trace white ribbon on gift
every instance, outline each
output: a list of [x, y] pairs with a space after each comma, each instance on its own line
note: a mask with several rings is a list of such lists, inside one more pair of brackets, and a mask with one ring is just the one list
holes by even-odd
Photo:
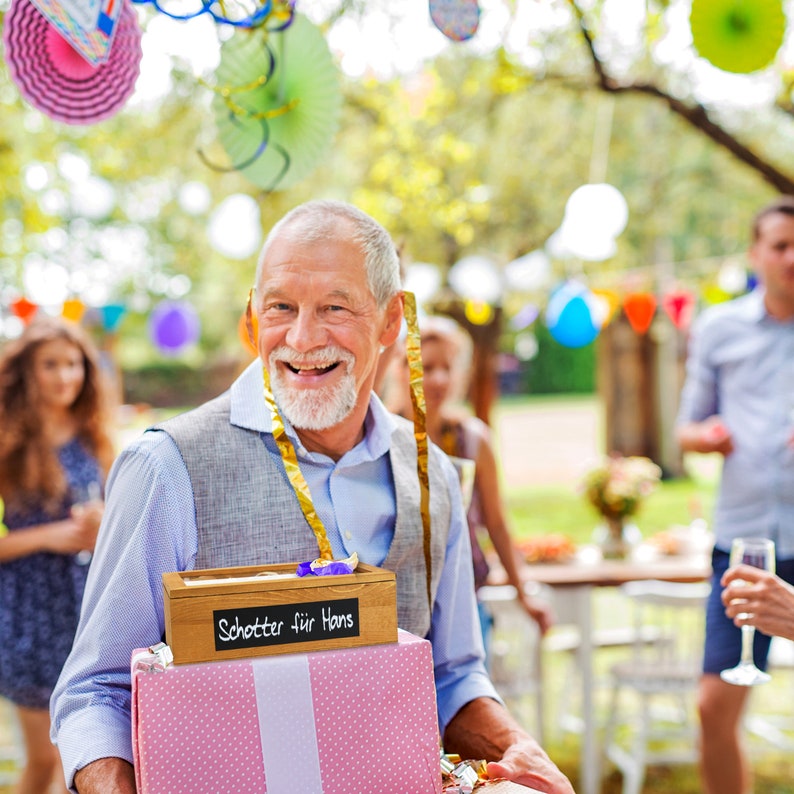
[[[323, 790], [316, 733], [308, 656], [300, 654], [252, 658], [252, 663], [261, 743], [268, 794], [323, 794]], [[289, 719], [279, 718], [279, 715], [289, 715]]]

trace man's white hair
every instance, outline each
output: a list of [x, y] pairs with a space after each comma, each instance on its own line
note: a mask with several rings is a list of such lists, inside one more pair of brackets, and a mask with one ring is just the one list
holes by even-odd
[[255, 287], [259, 288], [264, 261], [273, 242], [290, 226], [299, 226], [301, 241], [309, 243], [347, 236], [360, 245], [365, 257], [365, 266], [370, 290], [380, 308], [384, 308], [390, 299], [402, 290], [398, 254], [393, 241], [385, 228], [370, 216], [354, 206], [344, 202], [328, 200], [315, 200], [300, 205], [289, 212], [272, 227], [261, 250], [256, 271]]

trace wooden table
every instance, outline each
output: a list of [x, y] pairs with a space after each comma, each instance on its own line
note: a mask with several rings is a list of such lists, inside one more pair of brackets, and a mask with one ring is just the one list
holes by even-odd
[[594, 711], [593, 594], [597, 587], [616, 587], [631, 581], [660, 580], [671, 582], [699, 582], [708, 579], [711, 573], [710, 558], [704, 555], [643, 558], [644, 549], [640, 548], [634, 559], [622, 561], [602, 560], [590, 549], [584, 549], [576, 560], [565, 564], [536, 564], [527, 566], [521, 571], [524, 578], [551, 587], [554, 593], [555, 613], [559, 624], [571, 623], [578, 626], [581, 640], [578, 651], [582, 678], [582, 715], [584, 727], [582, 741], [580, 794], [596, 794], [599, 789], [599, 752]]

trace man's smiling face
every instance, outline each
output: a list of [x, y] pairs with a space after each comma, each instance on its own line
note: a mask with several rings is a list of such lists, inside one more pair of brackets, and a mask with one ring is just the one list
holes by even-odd
[[301, 240], [300, 225], [286, 228], [269, 248], [262, 265], [255, 306], [259, 329], [259, 354], [269, 371], [273, 392], [280, 409], [295, 428], [319, 432], [346, 422], [363, 423], [381, 346], [389, 336], [395, 317], [393, 311], [379, 309], [368, 285], [364, 254], [359, 245], [344, 235], [344, 225], [333, 235], [320, 241], [306, 242]]

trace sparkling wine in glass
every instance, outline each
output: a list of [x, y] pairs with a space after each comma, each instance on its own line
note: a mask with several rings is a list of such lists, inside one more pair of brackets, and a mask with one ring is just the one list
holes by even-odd
[[[744, 686], [752, 686], [767, 682], [771, 679], [770, 675], [757, 668], [753, 659], [753, 646], [755, 627], [748, 625], [741, 625], [742, 642], [741, 659], [736, 667], [724, 670], [720, 674], [722, 680], [735, 685]], [[738, 538], [733, 540], [730, 555], [730, 567], [743, 564], [763, 569], [775, 573], [775, 548], [772, 540], [757, 538]], [[738, 617], [745, 619], [749, 617], [749, 613], [740, 613]], [[736, 584], [742, 580], [736, 580]]]
[[[81, 492], [78, 504], [100, 500], [102, 496], [100, 483], [92, 480]], [[75, 554], [75, 562], [81, 566], [86, 566], [92, 561], [93, 553], [89, 550], [81, 550]]]

